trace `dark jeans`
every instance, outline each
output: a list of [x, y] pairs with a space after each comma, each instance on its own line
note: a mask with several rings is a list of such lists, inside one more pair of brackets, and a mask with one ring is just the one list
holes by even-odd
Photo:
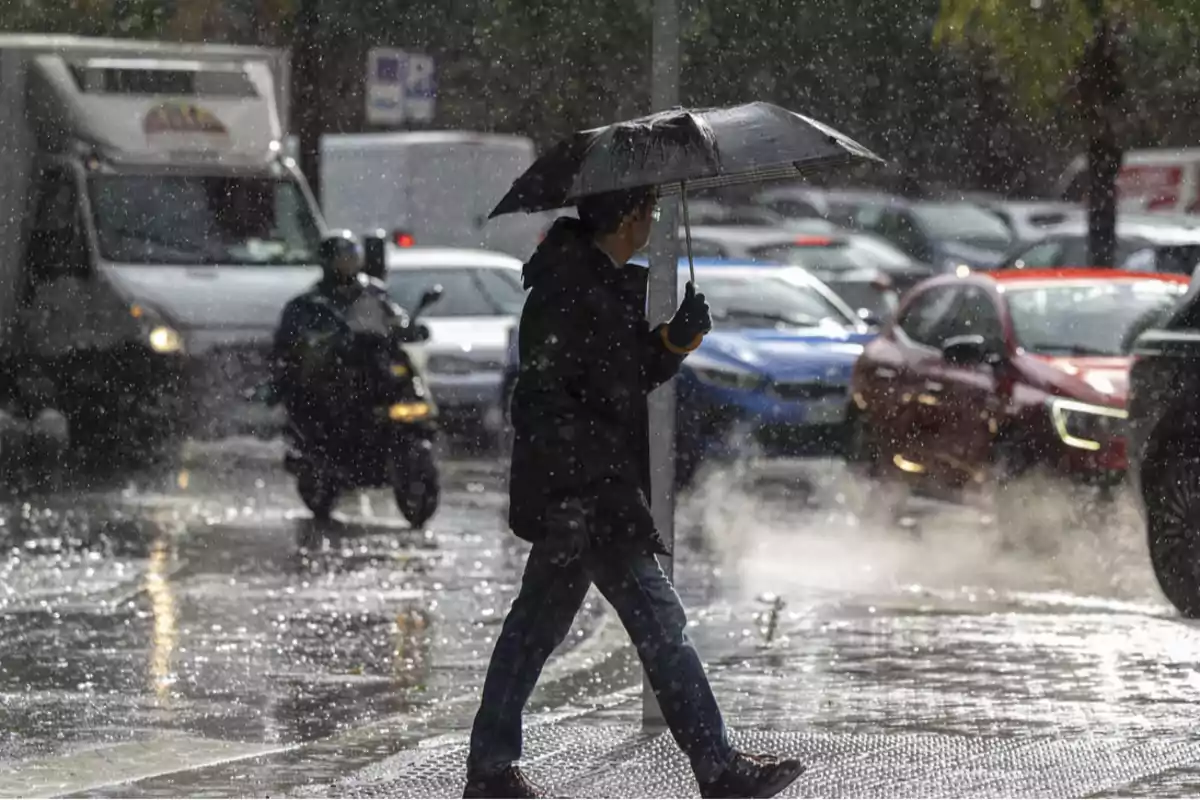
[[480, 708], [474, 720], [467, 770], [472, 779], [488, 776], [519, 760], [522, 752], [522, 714], [548, 656], [565, 638], [592, 582], [615, 609], [636, 647], [666, 721], [679, 747], [688, 757], [698, 781], [713, 780], [729, 762], [733, 754], [721, 714], [697, 653], [685, 632], [686, 614], [674, 589], [653, 555], [630, 550], [588, 553], [564, 566], [553, 563], [550, 548], [535, 544], [527, 562], [520, 591], [504, 623], [489, 664]]

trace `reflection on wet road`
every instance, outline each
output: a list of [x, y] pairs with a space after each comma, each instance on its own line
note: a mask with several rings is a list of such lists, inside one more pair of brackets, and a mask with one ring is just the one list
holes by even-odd
[[[180, 757], [131, 786], [80, 778], [62, 783], [78, 793], [130, 795], [280, 793], [354, 774], [425, 736], [462, 731], [469, 723], [486, 656], [522, 565], [523, 550], [502, 528], [503, 500], [493, 476], [462, 473], [429, 531], [409, 531], [384, 496], [348, 502], [340, 522], [318, 530], [300, 510], [286, 478], [272, 466], [199, 459], [186, 470], [154, 484], [62, 494], [5, 505], [0, 518], [0, 638], [0, 763], [68, 754], [87, 746], [188, 736], [214, 751], [223, 740], [246, 743], [246, 749], [207, 761]], [[1155, 590], [1134, 516], [1126, 504], [1104, 510], [1102, 523], [1081, 522], [1068, 499], [1037, 486], [1026, 503], [1027, 527], [1004, 531], [975, 507], [893, 498], [889, 490], [856, 484], [833, 465], [816, 463], [773, 481], [716, 478], [681, 508], [676, 571], [719, 695], [735, 727], [865, 733], [1180, 735], [1189, 733], [1199, 689], [1200, 630], [1174, 617]], [[593, 602], [577, 622], [568, 652], [534, 701], [532, 713], [578, 713], [598, 722], [639, 720], [636, 662], [615, 625], [603, 624], [602, 604]], [[293, 752], [189, 772], [178, 770], [260, 752], [253, 745], [305, 745]]]
[[[173, 731], [201, 737], [272, 743], [312, 741], [352, 726], [473, 692], [502, 611], [509, 601], [522, 554], [500, 533], [498, 497], [470, 483], [450, 492], [447, 509], [427, 531], [409, 530], [383, 496], [349, 504], [341, 521], [317, 528], [298, 508], [284, 475], [248, 469], [225, 472], [214, 467], [160, 485], [35, 499], [4, 507], [0, 535], [5, 554], [0, 599], [0, 731], [0, 759], [7, 761], [64, 752], [73, 744], [123, 741]], [[579, 637], [592, 625], [597, 608], [593, 604], [577, 623]]]

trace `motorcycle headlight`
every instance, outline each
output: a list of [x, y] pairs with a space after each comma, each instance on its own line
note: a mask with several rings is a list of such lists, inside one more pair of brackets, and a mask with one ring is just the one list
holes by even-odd
[[183, 338], [179, 332], [163, 320], [161, 315], [140, 304], [135, 304], [130, 307], [130, 315], [140, 322], [143, 328], [147, 343], [154, 352], [164, 354], [177, 353], [183, 351]]
[[693, 367], [692, 372], [701, 383], [720, 388], [742, 390], [753, 390], [761, 386], [764, 380], [762, 376], [747, 371], [706, 367], [701, 368]]
[[1085, 450], [1098, 451], [1104, 442], [1124, 434], [1128, 412], [1124, 409], [1096, 405], [1060, 398], [1052, 398], [1049, 402], [1051, 416], [1056, 432], [1065, 445]]
[[388, 410], [388, 415], [391, 420], [401, 422], [416, 421], [414, 420], [423, 419], [429, 416], [431, 409], [428, 403], [422, 402], [417, 402], [413, 403], [399, 403], [391, 405]]

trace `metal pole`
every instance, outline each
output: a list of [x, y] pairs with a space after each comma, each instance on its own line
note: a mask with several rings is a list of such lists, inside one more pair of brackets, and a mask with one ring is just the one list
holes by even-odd
[[319, 206], [322, 200], [320, 161], [320, 139], [323, 132], [325, 118], [320, 90], [323, 52], [320, 28], [320, 12], [318, 0], [300, 0], [296, 15], [296, 27], [293, 49], [292, 91], [295, 117], [295, 129], [298, 140], [298, 159], [300, 168]]
[[[652, 511], [657, 529], [668, 548], [674, 551], [675, 385], [672, 381], [653, 392], [649, 398], [650, 448], [652, 475]], [[677, 257], [678, 207], [674, 201], [662, 203], [662, 213], [651, 239], [648, 315], [651, 327], [670, 318], [677, 307]], [[654, 0], [652, 72], [652, 105], [655, 112], [678, 105], [679, 41], [679, 15], [678, 0]], [[650, 685], [643, 676], [643, 723], [645, 727], [662, 727], [664, 719]], [[673, 579], [672, 559], [663, 559], [663, 570]]]

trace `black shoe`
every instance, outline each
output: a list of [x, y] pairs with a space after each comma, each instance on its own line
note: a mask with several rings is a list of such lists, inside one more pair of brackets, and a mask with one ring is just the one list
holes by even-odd
[[737, 753], [724, 772], [714, 780], [700, 785], [701, 797], [706, 798], [770, 798], [784, 790], [804, 772], [805, 768], [798, 760], [766, 755], [753, 755]]
[[485, 798], [497, 800], [511, 798], [539, 798], [543, 796], [537, 787], [527, 779], [518, 766], [511, 765], [496, 774], [480, 778], [469, 778], [462, 798]]

